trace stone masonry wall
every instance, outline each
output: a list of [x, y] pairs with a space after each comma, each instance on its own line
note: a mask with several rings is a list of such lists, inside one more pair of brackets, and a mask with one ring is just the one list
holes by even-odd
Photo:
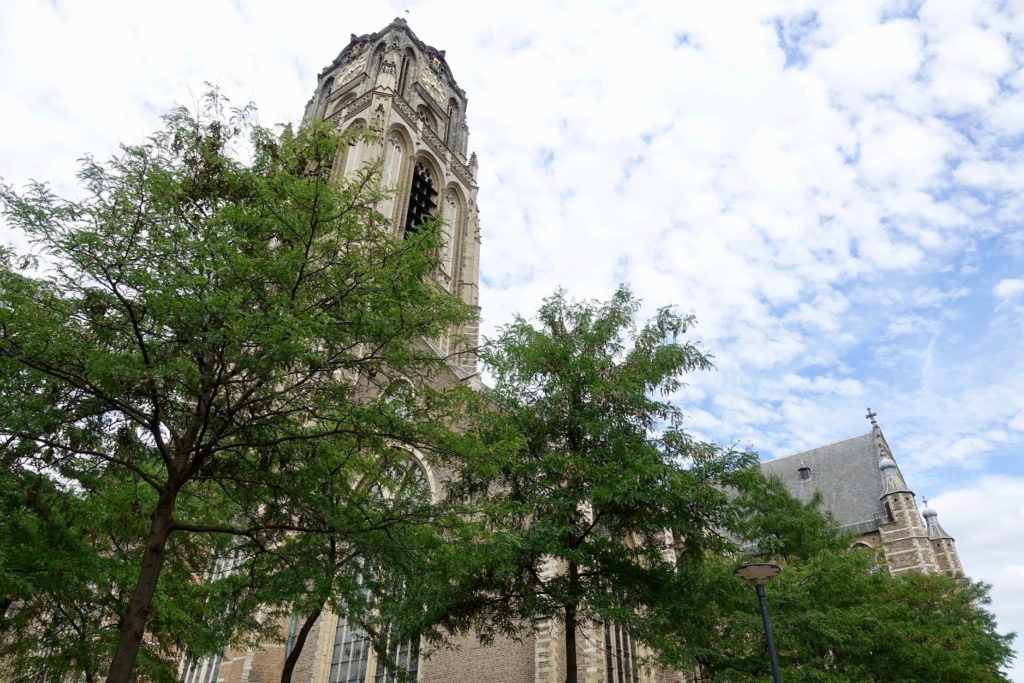
[[879, 530], [887, 565], [891, 573], [897, 575], [910, 571], [918, 571], [929, 573], [937, 571], [937, 564], [934, 550], [918, 510], [912, 492], [898, 492], [886, 496], [885, 501], [890, 507], [894, 521], [881, 525]]

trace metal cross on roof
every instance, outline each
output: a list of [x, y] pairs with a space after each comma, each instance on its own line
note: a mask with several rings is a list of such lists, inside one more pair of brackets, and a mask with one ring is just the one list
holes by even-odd
[[877, 417], [877, 413], [873, 412], [870, 407], [866, 409], [867, 411], [866, 419], [870, 419], [872, 426], [877, 426], [877, 423], [875, 419]]
[[927, 498], [922, 496], [922, 500], [924, 505], [927, 506], [928, 502], [928, 500]]

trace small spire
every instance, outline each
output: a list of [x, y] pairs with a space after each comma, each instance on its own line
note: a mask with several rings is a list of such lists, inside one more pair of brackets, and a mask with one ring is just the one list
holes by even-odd
[[866, 419], [869, 419], [872, 425], [873, 426], [877, 427], [877, 422], [875, 418], [877, 417], [877, 413], [873, 412], [871, 408], [868, 406], [867, 411]]
[[880, 499], [888, 495], [901, 492], [912, 493], [902, 476], [894, 460], [884, 456], [879, 463], [879, 467], [883, 481], [883, 491]]
[[927, 506], [927, 499], [923, 498], [925, 506], [921, 513], [925, 521], [929, 539], [936, 540], [944, 539], [953, 540], [953, 538], [941, 525], [938, 520], [937, 512]]

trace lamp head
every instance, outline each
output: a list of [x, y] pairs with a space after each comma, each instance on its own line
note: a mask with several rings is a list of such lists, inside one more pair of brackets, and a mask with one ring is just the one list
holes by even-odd
[[766, 584], [781, 573], [782, 569], [779, 565], [768, 563], [751, 563], [737, 567], [734, 571], [734, 575], [740, 580], [752, 586], [762, 586]]

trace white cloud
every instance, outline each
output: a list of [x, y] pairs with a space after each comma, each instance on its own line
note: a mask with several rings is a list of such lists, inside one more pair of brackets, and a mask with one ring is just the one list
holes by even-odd
[[819, 51], [814, 57], [813, 68], [818, 71], [840, 97], [846, 99], [887, 92], [902, 86], [914, 76], [921, 64], [922, 58], [923, 37], [919, 26], [914, 22], [907, 20], [895, 20], [883, 24], [872, 22], [842, 35], [830, 46]]
[[[1019, 522], [1024, 516], [1024, 477], [985, 477], [973, 485], [952, 490], [934, 498], [929, 503], [939, 514], [943, 525], [956, 539], [957, 548], [966, 573], [976, 580], [981, 580], [992, 584], [992, 604], [990, 608], [997, 616], [1000, 632], [1014, 631], [1024, 635], [1024, 595], [1019, 588], [1024, 577], [1024, 562], [1019, 549], [1024, 548], [1024, 530]], [[1021, 680], [1024, 675], [1024, 662], [1018, 661], [1011, 674], [1012, 680]]]
[[1020, 278], [1007, 278], [999, 281], [992, 291], [996, 297], [1005, 300], [1009, 300], [1024, 294], [1024, 279]]

